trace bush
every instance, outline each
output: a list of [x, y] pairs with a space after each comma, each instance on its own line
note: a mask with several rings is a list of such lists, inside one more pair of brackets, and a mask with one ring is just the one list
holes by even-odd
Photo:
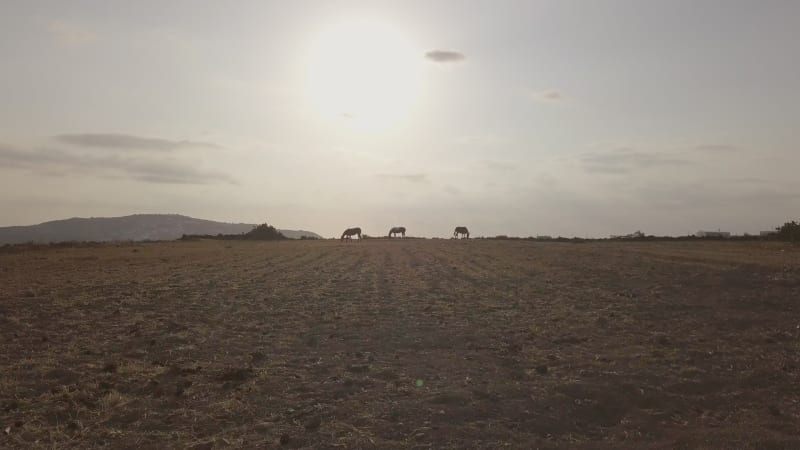
[[800, 223], [795, 221], [791, 221], [786, 223], [782, 226], [776, 229], [778, 239], [792, 241], [800, 241]]
[[283, 240], [287, 238], [275, 228], [265, 223], [257, 226], [247, 233], [232, 235], [221, 234], [213, 235], [190, 235], [184, 234], [180, 239], [185, 241], [189, 241], [203, 239], [232, 240]]
[[244, 238], [251, 240], [277, 240], [286, 239], [284, 235], [279, 232], [276, 228], [265, 223], [255, 227], [249, 232], [245, 234]]

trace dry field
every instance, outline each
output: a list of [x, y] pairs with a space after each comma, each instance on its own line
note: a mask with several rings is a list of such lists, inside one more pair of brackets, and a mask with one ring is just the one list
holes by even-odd
[[86, 247], [0, 250], [0, 447], [9, 448], [475, 448], [800, 448], [800, 249], [777, 243], [540, 243], [521, 241], [371, 240], [343, 245], [337, 241], [260, 243], [208, 241]]

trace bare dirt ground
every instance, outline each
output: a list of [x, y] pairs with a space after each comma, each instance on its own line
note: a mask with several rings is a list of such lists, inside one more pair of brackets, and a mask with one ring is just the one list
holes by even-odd
[[0, 447], [13, 448], [451, 448], [800, 448], [800, 249], [778, 243], [540, 243], [521, 241], [371, 240], [347, 244], [332, 241], [260, 243], [207, 241], [69, 248], [0, 250]]

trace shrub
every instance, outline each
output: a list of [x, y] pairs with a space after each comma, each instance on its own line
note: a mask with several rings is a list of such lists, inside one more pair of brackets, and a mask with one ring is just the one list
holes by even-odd
[[777, 228], [777, 237], [782, 240], [795, 241], [800, 241], [800, 223], [794, 221], [785, 223], [783, 226]]
[[284, 235], [279, 232], [276, 228], [265, 223], [255, 227], [249, 232], [245, 234], [244, 238], [251, 240], [277, 240], [286, 239]]

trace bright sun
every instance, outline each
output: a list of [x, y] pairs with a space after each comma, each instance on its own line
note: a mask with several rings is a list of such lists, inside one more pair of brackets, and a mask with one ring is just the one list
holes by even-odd
[[329, 119], [346, 122], [363, 129], [382, 129], [396, 124], [409, 114], [418, 96], [422, 67], [420, 54], [403, 34], [386, 24], [364, 20], [340, 23], [320, 33], [312, 47], [306, 69], [306, 92], [310, 101], [319, 113]]

